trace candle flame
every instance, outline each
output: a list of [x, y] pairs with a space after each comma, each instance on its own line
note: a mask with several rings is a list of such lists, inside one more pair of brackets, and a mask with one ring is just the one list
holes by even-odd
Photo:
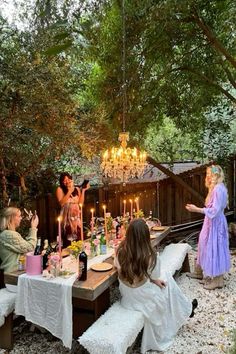
[[91, 211], [92, 214], [94, 211], [93, 207], [90, 211]]

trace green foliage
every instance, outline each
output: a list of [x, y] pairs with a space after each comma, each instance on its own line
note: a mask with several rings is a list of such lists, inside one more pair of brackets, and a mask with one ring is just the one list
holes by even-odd
[[170, 118], [164, 117], [162, 124], [160, 126], [156, 123], [151, 123], [148, 127], [146, 132], [145, 147], [149, 155], [159, 161], [165, 161], [171, 163], [178, 160], [187, 160], [199, 159], [198, 153], [197, 132], [195, 134], [183, 133], [174, 123]]
[[232, 334], [233, 342], [233, 346], [230, 348], [229, 353], [230, 354], [235, 354], [236, 352], [236, 329], [234, 329]]
[[[231, 89], [235, 87], [235, 68], [234, 64], [235, 50], [235, 2], [226, 0], [206, 2], [202, 0], [195, 1], [174, 1], [170, 0], [154, 2], [150, 0], [135, 2], [127, 0], [125, 4], [126, 36], [126, 76], [127, 100], [126, 129], [138, 133], [139, 137], [144, 137], [147, 125], [156, 123], [160, 125], [163, 116], [167, 116], [175, 122], [176, 127], [194, 134], [205, 129], [207, 118], [205, 113], [222, 101], [222, 97], [226, 97], [228, 101], [235, 102], [235, 96]], [[108, 6], [106, 2], [99, 14], [92, 14], [94, 21], [90, 17], [88, 22], [93, 24], [90, 28], [89, 35], [85, 30], [84, 35], [90, 44], [88, 48], [88, 57], [100, 67], [100, 74], [94, 82], [92, 74], [87, 82], [93, 83], [93, 91], [99, 102], [103, 102], [108, 116], [113, 122], [113, 129], [121, 130], [122, 94], [122, 23], [120, 2], [111, 1]]]
[[[10, 26], [0, 16], [0, 125], [0, 160], [2, 173], [6, 175], [12, 172], [21, 177], [27, 177], [30, 184], [37, 184], [37, 189], [45, 191], [52, 187], [56, 174], [66, 170], [78, 176], [93, 170], [91, 163], [98, 167], [98, 160], [94, 158], [108, 145], [116, 140], [125, 116], [125, 128], [132, 133], [130, 144], [137, 143], [146, 147], [149, 153], [159, 160], [171, 161], [184, 158], [217, 158], [224, 159], [235, 150], [235, 130], [234, 123], [236, 51], [235, 23], [236, 3], [230, 0], [206, 0], [125, 1], [125, 38], [123, 34], [121, 2], [116, 0], [50, 1], [37, 0], [34, 7], [28, 0], [18, 5], [18, 17], [25, 19], [21, 29]], [[39, 178], [53, 170], [48, 176], [51, 182], [44, 189], [38, 185]], [[125, 67], [122, 62], [124, 40], [126, 59]], [[125, 92], [123, 83], [125, 70]]]

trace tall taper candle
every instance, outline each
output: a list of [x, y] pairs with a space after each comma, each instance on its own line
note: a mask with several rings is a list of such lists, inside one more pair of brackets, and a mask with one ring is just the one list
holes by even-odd
[[125, 219], [126, 213], [126, 200], [123, 201], [124, 205], [123, 212], [123, 216]]
[[104, 224], [105, 234], [106, 244], [108, 244], [108, 238], [107, 231], [107, 227], [106, 212], [106, 205], [103, 205], [104, 215]]
[[58, 220], [58, 249], [60, 258], [60, 262], [62, 259], [62, 241], [61, 226], [61, 216], [59, 216], [57, 220]]
[[80, 216], [81, 222], [81, 241], [84, 241], [83, 228], [83, 204], [81, 203], [79, 204], [80, 208], [80, 212], [81, 212]]
[[139, 212], [139, 200], [138, 196], [135, 200], [136, 204], [137, 212]]
[[94, 229], [94, 209], [93, 208], [89, 211], [91, 211], [91, 232], [93, 235]]
[[132, 221], [133, 218], [133, 200], [132, 199], [128, 200], [130, 201], [130, 217]]

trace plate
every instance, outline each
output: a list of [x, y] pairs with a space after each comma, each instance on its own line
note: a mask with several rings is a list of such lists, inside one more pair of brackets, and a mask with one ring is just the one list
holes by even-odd
[[161, 231], [165, 230], [165, 227], [161, 226], [153, 226], [152, 229], [154, 231]]
[[104, 263], [98, 263], [91, 266], [90, 268], [95, 271], [101, 271], [99, 272], [111, 270], [113, 267], [113, 265], [112, 264], [103, 262]]

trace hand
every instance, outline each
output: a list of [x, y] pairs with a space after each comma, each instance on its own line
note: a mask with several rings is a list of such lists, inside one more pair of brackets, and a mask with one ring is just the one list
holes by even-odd
[[91, 187], [90, 186], [89, 181], [84, 189], [83, 187], [82, 190], [86, 191], [87, 190]]
[[36, 214], [32, 217], [31, 222], [31, 228], [37, 228], [39, 221], [38, 215]]
[[197, 208], [198, 209], [194, 204], [188, 204], [184, 207], [190, 212], [197, 212]]
[[73, 193], [75, 186], [74, 188], [74, 184], [73, 179], [71, 182], [70, 180], [70, 184], [69, 182], [67, 186], [68, 190], [68, 191], [70, 194]]
[[161, 288], [165, 288], [166, 286], [166, 282], [164, 282], [164, 281], [160, 279], [155, 279], [157, 280], [152, 280], [153, 284], [154, 283]]

